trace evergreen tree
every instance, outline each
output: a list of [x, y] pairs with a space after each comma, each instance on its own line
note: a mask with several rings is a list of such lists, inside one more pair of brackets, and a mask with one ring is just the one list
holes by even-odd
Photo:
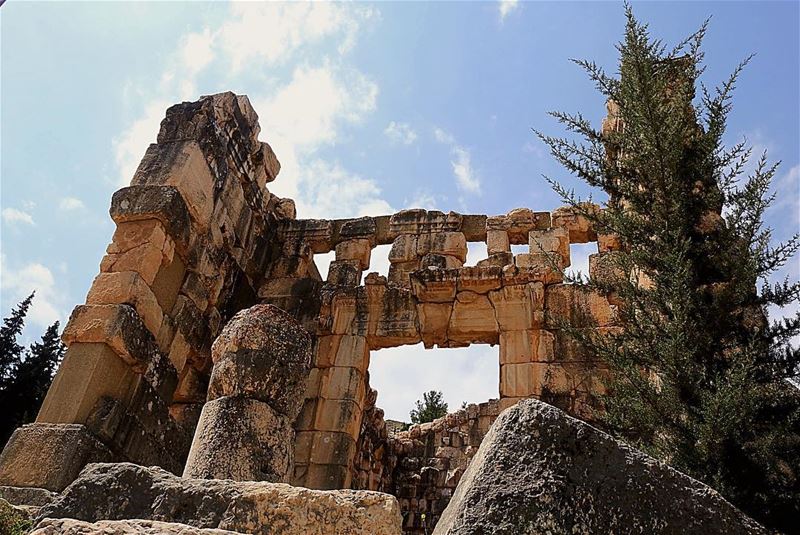
[[57, 321], [46, 330], [40, 341], [32, 344], [26, 354], [25, 359], [20, 362], [15, 371], [14, 383], [11, 389], [12, 395], [12, 412], [16, 417], [18, 426], [33, 421], [36, 416], [51, 383], [57, 367], [63, 357], [65, 348], [59, 337], [59, 322]]
[[3, 361], [3, 380], [0, 384], [0, 405], [4, 411], [4, 416], [0, 425], [0, 448], [4, 445], [15, 429], [24, 424], [32, 422], [35, 418], [51, 383], [56, 369], [63, 356], [65, 349], [58, 333], [59, 325], [57, 321], [47, 329], [40, 342], [33, 343], [26, 351], [16, 341], [24, 326], [24, 319], [31, 302], [33, 293], [12, 311], [11, 317], [5, 319], [2, 329]]
[[12, 371], [21, 358], [23, 350], [23, 347], [17, 344], [17, 338], [21, 333], [24, 326], [24, 320], [33, 298], [34, 294], [32, 292], [28, 297], [18, 304], [9, 317], [4, 318], [2, 327], [0, 327], [0, 389], [4, 388], [5, 385], [11, 376]]
[[436, 419], [447, 415], [448, 409], [448, 404], [444, 402], [442, 392], [433, 390], [423, 394], [423, 401], [416, 400], [416, 408], [410, 411], [411, 422], [417, 424], [430, 422]]
[[599, 291], [614, 298], [619, 328], [605, 331], [581, 329], [577, 323], [562, 325], [588, 357], [605, 360], [610, 370], [599, 416], [609, 431], [720, 491], [729, 500], [767, 526], [798, 533], [800, 513], [800, 391], [789, 382], [800, 374], [800, 349], [791, 345], [791, 338], [800, 334], [800, 314], [771, 324], [767, 319], [768, 306], [782, 307], [800, 301], [800, 283], [787, 280], [770, 286], [768, 279], [798, 251], [798, 235], [781, 244], [771, 245], [771, 230], [764, 227], [763, 216], [773, 199], [769, 186], [777, 168], [761, 154], [752, 173], [744, 173], [752, 153], [745, 141], [726, 148], [722, 141], [735, 83], [747, 60], [740, 64], [723, 84], [711, 92], [702, 85], [699, 98], [694, 85], [703, 71], [701, 44], [707, 25], [671, 50], [650, 37], [647, 26], [636, 20], [629, 5], [624, 41], [618, 46], [620, 57], [618, 77], [608, 75], [593, 62], [578, 61], [608, 101], [612, 119], [599, 132], [580, 114], [553, 113], [571, 134], [570, 140], [538, 134], [564, 168], [591, 186], [604, 190], [610, 197], [601, 211], [595, 210], [568, 189], [549, 179], [558, 193], [579, 214], [591, 220], [599, 233], [619, 236], [618, 250], [602, 256], [603, 274], [588, 280], [580, 276], [566, 279], [587, 291]]

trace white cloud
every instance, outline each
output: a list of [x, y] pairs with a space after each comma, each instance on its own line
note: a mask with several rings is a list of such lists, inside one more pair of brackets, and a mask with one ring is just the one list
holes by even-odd
[[151, 102], [145, 107], [144, 115], [135, 121], [112, 142], [117, 166], [119, 170], [119, 186], [128, 186], [149, 144], [155, 142], [161, 122], [170, 103], [166, 100], [156, 100]]
[[374, 181], [349, 172], [336, 163], [331, 163], [321, 159], [315, 159], [306, 164], [298, 178], [298, 194], [295, 198], [299, 215], [304, 218], [342, 218], [390, 214], [395, 211], [390, 204], [381, 197], [381, 191]]
[[393, 142], [400, 143], [407, 145], [413, 144], [417, 137], [416, 132], [406, 123], [398, 123], [394, 121], [391, 121], [384, 131], [385, 135]]
[[503, 22], [509, 14], [519, 8], [519, 0], [499, 0], [498, 6], [500, 21]]
[[5, 223], [9, 224], [22, 223], [22, 224], [35, 225], [33, 218], [29, 213], [18, 209], [9, 207], [2, 210], [2, 218]]
[[776, 200], [771, 209], [777, 212], [789, 212], [792, 216], [783, 220], [789, 221], [791, 226], [786, 233], [790, 235], [795, 233], [800, 232], [800, 165], [795, 165], [786, 172], [778, 177], [773, 183], [773, 189], [776, 194]]
[[343, 54], [350, 50], [354, 45], [361, 23], [376, 17], [376, 11], [367, 7], [330, 3], [270, 2], [254, 3], [235, 3], [231, 5], [232, 17], [218, 30], [222, 50], [229, 59], [234, 74], [242, 69], [245, 65], [249, 68], [262, 64], [277, 64], [291, 60], [293, 53], [305, 45], [333, 37], [338, 39], [338, 53]]
[[480, 193], [480, 182], [474, 174], [471, 164], [471, 160], [470, 153], [461, 147], [456, 146], [452, 148], [452, 153], [455, 158], [451, 163], [455, 177], [460, 188], [469, 192], [476, 193]]
[[433, 210], [437, 208], [438, 204], [435, 196], [429, 192], [424, 190], [417, 190], [411, 199], [405, 203], [405, 208], [411, 209], [414, 208], [420, 208], [428, 210]]
[[85, 204], [79, 199], [72, 197], [65, 197], [60, 200], [59, 205], [59, 209], [63, 211], [71, 211], [82, 210], [85, 208]]
[[437, 127], [434, 130], [434, 136], [437, 141], [450, 147], [451, 160], [451, 164], [458, 188], [463, 191], [474, 194], [480, 193], [481, 187], [480, 181], [473, 169], [471, 163], [471, 156], [469, 151], [457, 143], [453, 135]]
[[64, 295], [59, 290], [51, 270], [38, 262], [30, 262], [15, 268], [7, 264], [5, 255], [0, 252], [0, 290], [2, 290], [4, 301], [13, 306], [35, 290], [36, 294], [27, 315], [27, 323], [42, 328], [49, 326], [55, 321], [64, 319], [66, 315], [63, 309]]
[[215, 37], [211, 32], [209, 28], [205, 28], [202, 32], [192, 33], [186, 35], [181, 46], [181, 52], [180, 54], [182, 63], [190, 73], [197, 73], [204, 69], [213, 59], [215, 55], [213, 49], [213, 45]]
[[[348, 217], [391, 210], [374, 181], [345, 169], [339, 161], [327, 161], [320, 156], [321, 149], [341, 143], [345, 126], [358, 123], [375, 110], [379, 88], [375, 82], [347, 62], [345, 54], [354, 45], [361, 26], [378, 16], [376, 10], [352, 4], [284, 3], [237, 4], [230, 5], [229, 17], [214, 31], [207, 29], [184, 36], [160, 77], [158, 96], [147, 104], [143, 114], [115, 139], [114, 148], [122, 185], [130, 180], [148, 144], [154, 140], [164, 111], [178, 94], [193, 100], [199, 72], [212, 66], [222, 68], [229, 77], [225, 84], [247, 94], [259, 115], [264, 139], [270, 143], [281, 162], [280, 178], [269, 187], [276, 194], [296, 200], [299, 217]], [[275, 66], [257, 82], [252, 81], [254, 67]]]
[[434, 137], [438, 142], [451, 145], [455, 143], [454, 137], [440, 128], [436, 127], [434, 130]]

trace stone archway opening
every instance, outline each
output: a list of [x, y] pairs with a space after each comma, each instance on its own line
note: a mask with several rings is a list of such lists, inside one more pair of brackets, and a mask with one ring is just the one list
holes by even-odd
[[477, 404], [499, 396], [499, 379], [498, 348], [487, 345], [472, 345], [462, 348], [435, 348], [427, 349], [421, 344], [372, 351], [370, 356], [369, 377], [370, 386], [377, 391], [376, 405], [383, 410], [385, 419], [406, 423], [410, 422], [409, 413], [424, 393], [432, 390], [441, 391], [451, 413], [457, 411], [465, 404]]

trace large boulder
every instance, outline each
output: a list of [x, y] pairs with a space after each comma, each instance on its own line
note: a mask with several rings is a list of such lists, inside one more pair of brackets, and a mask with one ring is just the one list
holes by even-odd
[[41, 509], [38, 518], [70, 518], [89, 522], [136, 519], [184, 524], [197, 528], [212, 528], [252, 534], [311, 535], [360, 535], [400, 535], [401, 517], [398, 502], [393, 496], [376, 492], [344, 490], [336, 491], [317, 491], [285, 484], [249, 481], [188, 479], [178, 477], [157, 467], [144, 467], [128, 463], [89, 464], [58, 499]]
[[609, 534], [763, 534], [765, 530], [726, 501], [713, 489], [622, 443], [595, 428], [537, 400], [528, 399], [520, 402], [502, 413], [490, 429], [464, 475], [434, 531], [434, 535], [501, 534]]

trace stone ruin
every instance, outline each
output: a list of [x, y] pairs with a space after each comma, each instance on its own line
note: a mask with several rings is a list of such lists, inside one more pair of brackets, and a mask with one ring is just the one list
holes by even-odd
[[[88, 463], [109, 462], [156, 466], [183, 477], [283, 482], [312, 489], [355, 489], [388, 492], [398, 498], [405, 533], [430, 532], [499, 411], [525, 398], [539, 398], [578, 416], [587, 417], [604, 371], [601, 365], [584, 360], [559, 328], [561, 319], [586, 320], [586, 328], [612, 328], [615, 306], [603, 296], [584, 294], [562, 282], [562, 269], [570, 265], [570, 244], [597, 242], [598, 252], [590, 257], [590, 274], [600, 276], [603, 257], [619, 246], [612, 236], [596, 235], [586, 220], [564, 207], [551, 212], [521, 208], [493, 216], [414, 209], [375, 217], [337, 220], [298, 219], [293, 201], [272, 195], [266, 185], [277, 178], [281, 166], [269, 145], [260, 141], [257, 116], [246, 96], [224, 93], [170, 107], [130, 184], [113, 195], [110, 214], [117, 227], [85, 302], [75, 308], [62, 336], [68, 350], [35, 422], [16, 430], [0, 457], [0, 484], [5, 496], [45, 496], [69, 486]], [[390, 435], [369, 380], [370, 351], [422, 342], [426, 348], [486, 344], [499, 346], [499, 398]], [[388, 276], [364, 272], [377, 245], [391, 245]], [[487, 259], [466, 266], [467, 243], [486, 243]], [[320, 277], [313, 255], [335, 252], [325, 281]], [[511, 245], [529, 245], [528, 253], [513, 254]]]

